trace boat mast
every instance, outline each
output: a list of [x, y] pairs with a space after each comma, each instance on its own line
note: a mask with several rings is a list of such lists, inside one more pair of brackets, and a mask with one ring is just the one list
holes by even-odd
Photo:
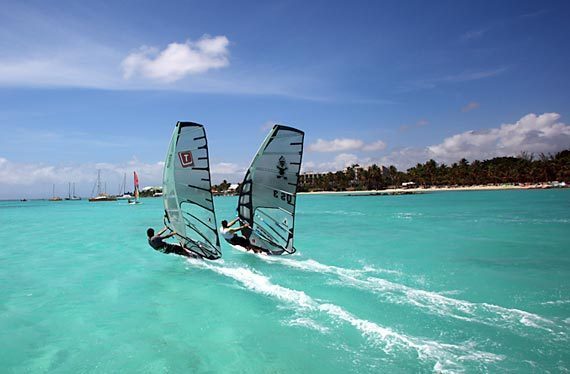
[[101, 195], [101, 188], [100, 173], [100, 169], [98, 170], [97, 185], [97, 195]]

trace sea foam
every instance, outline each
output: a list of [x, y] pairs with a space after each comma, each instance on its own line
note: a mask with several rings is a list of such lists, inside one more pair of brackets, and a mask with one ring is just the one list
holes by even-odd
[[543, 330], [555, 334], [558, 338], [568, 336], [563, 332], [557, 331], [555, 322], [539, 315], [515, 308], [508, 308], [488, 303], [476, 303], [454, 298], [435, 292], [418, 289], [382, 278], [369, 276], [369, 269], [351, 269], [323, 264], [311, 259], [305, 260], [296, 260], [285, 258], [266, 257], [265, 261], [275, 262], [290, 267], [309, 272], [336, 275], [340, 281], [338, 284], [372, 292], [379, 295], [387, 301], [398, 304], [406, 304], [425, 310], [430, 313], [465, 321], [478, 323], [501, 328], [505, 327], [522, 334], [526, 334], [528, 327]]
[[[307, 312], [320, 312], [326, 314], [334, 320], [347, 323], [353, 327], [374, 346], [380, 349], [387, 354], [391, 354], [394, 349], [412, 350], [420, 360], [433, 362], [441, 367], [457, 370], [461, 368], [461, 362], [470, 361], [489, 363], [503, 360], [504, 356], [487, 352], [479, 351], [470, 343], [460, 344], [447, 344], [424, 338], [409, 336], [379, 325], [374, 322], [357, 317], [340, 306], [326, 302], [322, 302], [309, 296], [305, 292], [291, 289], [272, 283], [268, 277], [260, 273], [245, 267], [234, 267], [217, 265], [205, 261], [193, 260], [187, 260], [196, 267], [210, 270], [221, 275], [231, 278], [240, 283], [247, 289], [262, 295], [268, 296], [295, 307], [298, 313]], [[300, 325], [323, 332], [328, 331], [318, 327], [308, 318], [297, 318], [289, 324]]]

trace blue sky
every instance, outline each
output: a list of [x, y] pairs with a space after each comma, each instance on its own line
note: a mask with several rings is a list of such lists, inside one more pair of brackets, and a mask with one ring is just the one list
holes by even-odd
[[99, 167], [111, 186], [119, 185], [123, 172], [140, 171], [142, 185], [160, 184], [161, 165], [174, 124], [180, 119], [206, 124], [215, 181], [239, 181], [271, 123], [283, 123], [306, 131], [304, 170], [335, 170], [354, 162], [394, 164], [403, 169], [431, 158], [448, 163], [466, 156], [469, 160], [524, 152], [552, 152], [569, 147], [570, 59], [570, 2], [480, 1], [369, 1], [344, 2], [322, 1], [236, 2], [224, 1], [120, 2], [17, 2], [1, 2], [0, 18], [0, 198], [49, 196], [53, 182], [63, 195], [68, 181], [77, 182], [83, 196], [89, 194]]

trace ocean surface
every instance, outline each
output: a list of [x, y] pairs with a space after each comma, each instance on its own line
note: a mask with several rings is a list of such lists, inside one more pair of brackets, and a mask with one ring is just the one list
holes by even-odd
[[[143, 204], [134, 207], [123, 202], [49, 201], [0, 202], [0, 372], [5, 373], [252, 373], [547, 372], [569, 372], [570, 366], [570, 190], [523, 191], [446, 192], [400, 196], [347, 196], [305, 195], [297, 197], [295, 256], [266, 257], [237, 252], [224, 243], [222, 261], [201, 261], [157, 253], [147, 245], [145, 232], [148, 227], [162, 228], [162, 199], [143, 199]], [[215, 198], [218, 221], [235, 216], [236, 197]]]

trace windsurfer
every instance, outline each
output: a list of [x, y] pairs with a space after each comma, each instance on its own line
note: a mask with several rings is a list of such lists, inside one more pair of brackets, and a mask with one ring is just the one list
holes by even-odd
[[233, 226], [239, 221], [239, 217], [228, 223], [225, 219], [221, 223], [220, 232], [222, 236], [225, 240], [231, 244], [240, 246], [248, 250], [251, 250], [256, 253], [260, 253], [263, 251], [261, 249], [254, 246], [250, 243], [249, 239], [243, 236], [236, 235], [237, 233], [251, 226], [247, 223], [236, 228], [230, 228]]
[[156, 250], [166, 254], [172, 253], [183, 256], [194, 258], [199, 258], [200, 256], [188, 250], [182, 246], [178, 244], [174, 244], [165, 242], [164, 240], [173, 236], [176, 235], [176, 232], [172, 232], [166, 235], [162, 236], [168, 228], [164, 227], [159, 233], [155, 235], [154, 229], [150, 228], [147, 230], [148, 242], [151, 247]]

